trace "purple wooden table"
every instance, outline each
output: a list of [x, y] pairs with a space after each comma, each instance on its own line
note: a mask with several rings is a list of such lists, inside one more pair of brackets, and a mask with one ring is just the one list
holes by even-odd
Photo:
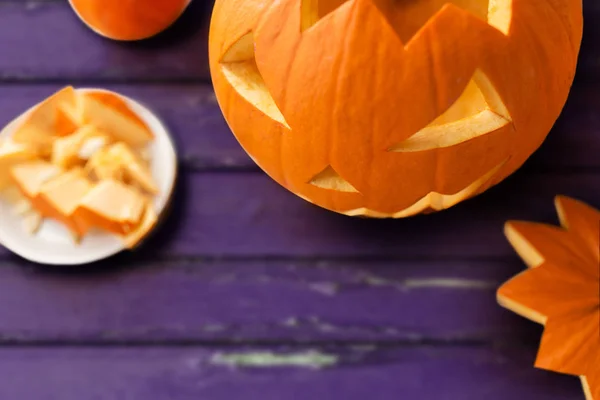
[[583, 400], [579, 380], [532, 369], [541, 328], [500, 308], [495, 301], [495, 288], [524, 267], [502, 236], [503, 221], [514, 217], [554, 223], [553, 196], [561, 192], [600, 206], [600, 46], [600, 4], [593, 0], [585, 2], [586, 29], [577, 80], [566, 109], [546, 143], [518, 173], [493, 190], [444, 213], [397, 221], [354, 220], [321, 210], [289, 194], [262, 174], [241, 150], [221, 117], [209, 80], [207, 60], [207, 30], [212, 0], [196, 0], [181, 21], [169, 32], [146, 43], [122, 44], [106, 41], [82, 26], [64, 0], [0, 0], [0, 124], [5, 124], [23, 110], [66, 84], [112, 88], [147, 103], [167, 122], [179, 144], [182, 174], [172, 214], [145, 248], [81, 270], [57, 270], [30, 265], [0, 249], [0, 400], [141, 400], [334, 399], [501, 400], [510, 399]]

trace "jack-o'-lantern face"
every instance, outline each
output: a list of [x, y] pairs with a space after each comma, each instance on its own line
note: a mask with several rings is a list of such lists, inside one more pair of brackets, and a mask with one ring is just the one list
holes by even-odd
[[403, 217], [422, 212], [447, 208], [496, 184], [518, 168], [539, 147], [561, 111], [574, 76], [582, 31], [581, 0], [335, 0], [217, 0], [211, 25], [210, 44], [211, 72], [216, 93], [227, 122], [246, 151], [277, 182], [309, 201], [339, 213], [380, 217]]

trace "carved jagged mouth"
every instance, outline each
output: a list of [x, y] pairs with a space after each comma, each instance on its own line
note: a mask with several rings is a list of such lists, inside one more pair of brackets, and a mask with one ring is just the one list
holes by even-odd
[[350, 216], [363, 216], [377, 218], [404, 218], [409, 216], [418, 214], [430, 209], [440, 211], [451, 207], [470, 197], [485, 184], [508, 162], [508, 158], [499, 164], [480, 178], [476, 180], [459, 192], [451, 195], [446, 195], [435, 192], [431, 192], [419, 200], [411, 206], [405, 209], [395, 213], [383, 213], [366, 208], [360, 208], [343, 212], [343, 214]]

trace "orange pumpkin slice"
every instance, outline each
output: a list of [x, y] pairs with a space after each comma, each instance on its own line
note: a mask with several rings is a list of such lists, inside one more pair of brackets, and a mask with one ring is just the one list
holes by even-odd
[[40, 227], [43, 219], [42, 215], [35, 209], [33, 207], [31, 203], [18, 188], [13, 185], [6, 187], [0, 194], [3, 201], [7, 202], [11, 207], [12, 212], [16, 215], [22, 218], [22, 225], [26, 233], [31, 234], [35, 234]]
[[121, 142], [113, 145], [98, 152], [91, 158], [86, 167], [92, 173], [100, 179], [111, 179], [126, 180], [130, 183], [134, 184], [143, 190], [154, 195], [158, 193], [158, 189], [151, 172], [146, 163], [125, 144]]
[[50, 154], [52, 150], [52, 143], [58, 137], [68, 135], [77, 130], [77, 124], [72, 118], [63, 111], [63, 107], [73, 105], [76, 101], [76, 93], [74, 88], [70, 86], [59, 91], [36, 106], [28, 113], [16, 129], [12, 136], [12, 140], [17, 143], [24, 144], [35, 149], [40, 155], [45, 156]]
[[89, 228], [88, 224], [76, 218], [74, 214], [80, 202], [89, 191], [93, 188], [93, 184], [87, 179], [83, 171], [79, 168], [75, 168], [47, 182], [41, 187], [39, 195], [39, 201], [36, 202], [36, 208], [41, 212], [43, 216], [54, 219], [62, 223], [67, 227], [79, 238], [85, 235]]
[[98, 180], [106, 180], [111, 179], [123, 182], [125, 178], [121, 163], [108, 150], [108, 148], [102, 148], [93, 154], [85, 165], [85, 168], [89, 175]]
[[122, 98], [117, 95], [107, 92], [96, 91], [97, 92], [82, 93], [79, 98], [79, 114], [78, 118], [82, 123], [96, 126], [100, 130], [105, 132], [117, 141], [122, 141], [133, 147], [140, 147], [148, 143], [154, 139], [154, 134], [142, 119], [139, 118], [137, 114], [133, 112]]
[[157, 214], [151, 201], [146, 201], [146, 205], [142, 219], [138, 226], [130, 233], [124, 237], [124, 242], [127, 248], [133, 248], [137, 246], [149, 233], [156, 224], [158, 220]]
[[58, 176], [63, 171], [58, 167], [45, 161], [38, 160], [31, 161], [19, 164], [12, 167], [10, 173], [14, 182], [23, 195], [33, 203], [38, 199], [42, 186], [47, 182]]
[[76, 131], [74, 134], [54, 140], [52, 154], [52, 163], [63, 168], [70, 168], [77, 165], [81, 161], [87, 158], [89, 151], [84, 151], [82, 155], [82, 150], [87, 150], [85, 145], [92, 143], [92, 139], [98, 139], [96, 148], [101, 148], [108, 143], [110, 139], [93, 125], [85, 125]]
[[61, 173], [61, 169], [49, 163], [39, 160], [28, 161], [28, 162], [16, 165], [11, 168], [10, 175], [20, 193], [23, 195], [24, 199], [18, 201], [15, 208], [19, 209], [17, 212], [23, 216], [24, 220], [23, 222], [25, 230], [29, 233], [33, 234], [39, 229], [44, 213], [47, 207], [44, 200], [40, 196], [41, 190], [45, 183], [50, 181], [56, 177]]
[[10, 142], [8, 142], [0, 147], [0, 191], [6, 188], [11, 184], [10, 171], [13, 166], [19, 163], [33, 159], [35, 157], [35, 153], [27, 146]]
[[68, 229], [77, 241], [94, 228], [120, 236], [128, 248], [132, 248], [142, 240], [156, 224], [158, 218], [150, 196], [159, 192], [145, 155], [149, 150], [148, 143], [154, 139], [154, 134], [141, 118], [132, 110], [122, 96], [104, 91], [77, 91], [69, 86], [59, 91], [33, 108], [7, 128], [12, 135], [10, 139], [0, 138], [0, 195], [14, 205], [14, 213], [21, 216], [27, 231], [34, 234], [44, 218], [56, 220]]
[[87, 229], [93, 227], [97, 227], [105, 231], [120, 235], [126, 235], [132, 232], [139, 224], [142, 218], [146, 204], [146, 198], [138, 191], [116, 180], [108, 179], [100, 182], [82, 198], [74, 214], [75, 218], [85, 223]]
[[145, 39], [155, 35], [166, 29], [176, 21], [186, 8], [191, 0], [154, 0], [150, 3], [145, 0], [130, 0], [126, 1], [118, 0], [70, 0], [71, 5], [82, 21], [91, 29], [102, 36], [116, 40], [127, 41]]

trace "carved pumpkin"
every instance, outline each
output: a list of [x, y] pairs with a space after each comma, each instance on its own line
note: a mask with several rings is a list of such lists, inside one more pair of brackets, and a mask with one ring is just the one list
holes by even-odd
[[165, 30], [177, 20], [187, 7], [191, 0], [154, 0], [150, 1], [144, 0], [69, 0], [72, 7], [81, 20], [91, 29], [102, 36], [115, 40], [128, 41], [145, 39], [153, 36]]
[[379, 217], [400, 217], [447, 208], [492, 187], [517, 169], [540, 146], [563, 108], [574, 76], [582, 33], [582, 0], [216, 0], [210, 31], [210, 64], [215, 91], [224, 116], [241, 145], [264, 171], [286, 188], [309, 201], [338, 213]]

